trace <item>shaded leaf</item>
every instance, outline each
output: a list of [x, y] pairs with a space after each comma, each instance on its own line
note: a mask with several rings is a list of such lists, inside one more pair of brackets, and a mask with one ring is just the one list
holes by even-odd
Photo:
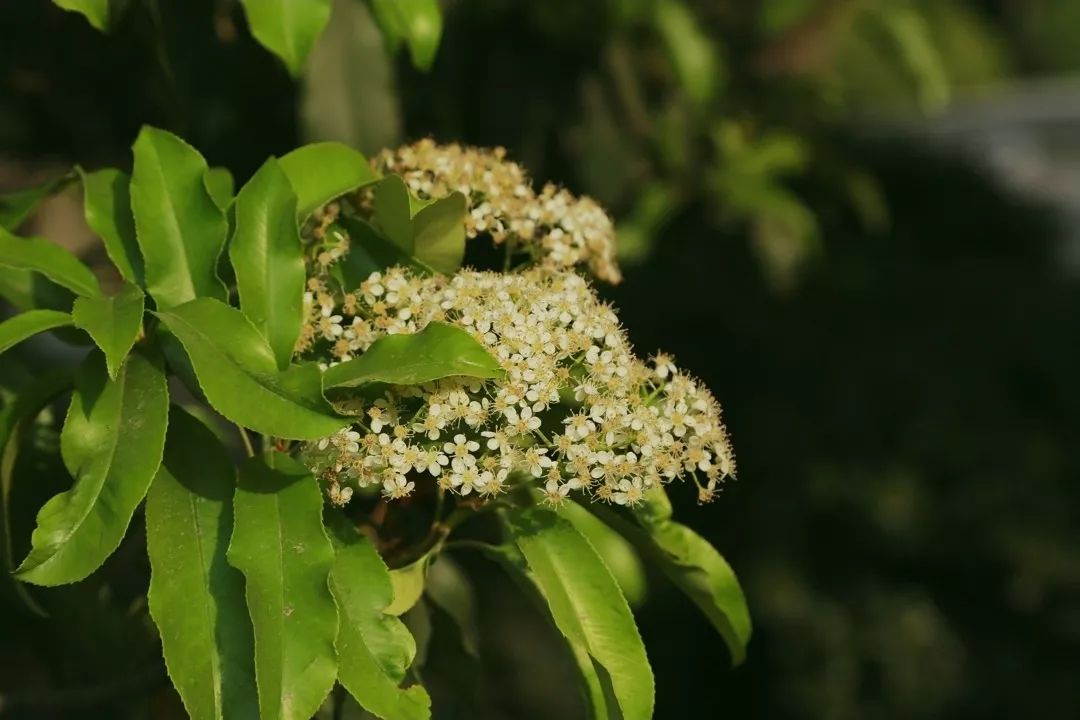
[[555, 624], [573, 645], [581, 646], [606, 674], [623, 717], [631, 720], [651, 718], [654, 704], [654, 683], [644, 646], [627, 604], [610, 572], [590, 544], [570, 523], [551, 511], [533, 508], [514, 511], [506, 516], [508, 530], [527, 563], [537, 585], [546, 599]]
[[412, 216], [410, 194], [402, 178], [397, 175], [389, 175], [375, 185], [373, 196], [374, 220], [383, 233], [395, 246], [408, 255], [414, 255]]
[[247, 602], [255, 635], [255, 662], [259, 699], [259, 717], [268, 720], [306, 720], [313, 715], [331, 689], [336, 676], [335, 638], [337, 633], [337, 610], [327, 582], [334, 562], [334, 553], [322, 523], [323, 498], [317, 482], [307, 469], [284, 454], [274, 454], [270, 468], [258, 457], [243, 464], [234, 501], [235, 524], [228, 552], [228, 561], [245, 576]]
[[413, 220], [413, 253], [417, 259], [437, 271], [449, 275], [460, 269], [464, 257], [466, 240], [465, 227], [466, 201], [464, 195], [458, 192], [454, 192], [449, 195], [425, 206], [417, 212]]
[[331, 434], [347, 424], [347, 420], [336, 416], [321, 394], [321, 373], [315, 365], [294, 365], [284, 372], [279, 372], [270, 347], [241, 312], [215, 300], [202, 298], [157, 314], [186, 350], [200, 387], [211, 405], [229, 420], [267, 435], [292, 439], [317, 439]]
[[441, 11], [437, 0], [372, 0], [372, 5], [376, 19], [386, 39], [389, 49], [393, 52], [404, 42], [408, 46], [413, 64], [417, 69], [428, 70], [432, 66], [440, 42], [443, 24]]
[[697, 104], [705, 104], [715, 96], [724, 78], [724, 69], [714, 39], [703, 31], [702, 24], [694, 15], [690, 7], [682, 0], [661, 0], [655, 6], [655, 25], [668, 55], [676, 76], [686, 95]]
[[136, 285], [125, 284], [115, 296], [100, 298], [79, 298], [75, 301], [72, 315], [75, 325], [88, 333], [105, 355], [109, 377], [115, 378], [125, 358], [133, 346], [142, 329], [142, 319], [144, 308], [144, 294]]
[[261, 44], [280, 58], [294, 77], [299, 75], [309, 54], [330, 18], [331, 0], [240, 0], [244, 6], [251, 32]]
[[364, 156], [352, 148], [337, 142], [323, 142], [306, 145], [291, 152], [280, 158], [280, 166], [287, 176], [298, 198], [298, 217], [302, 222], [317, 208], [338, 197], [375, 181], [377, 177]]
[[48, 330], [73, 324], [72, 316], [68, 313], [50, 310], [31, 310], [16, 315], [0, 324], [0, 353], [4, 352], [16, 344], [34, 335]]
[[272, 347], [279, 369], [288, 367], [303, 322], [303, 297], [306, 279], [303, 252], [296, 217], [296, 198], [288, 179], [275, 159], [270, 158], [242, 189], [236, 200], [236, 229], [228, 251], [236, 276], [242, 311]]
[[102, 564], [121, 542], [136, 506], [141, 502], [161, 462], [168, 415], [168, 394], [165, 377], [159, 363], [140, 354], [131, 354], [115, 380], [108, 379], [102, 357], [93, 352], [82, 365], [61, 436], [61, 452], [65, 465], [76, 481], [71, 489], [51, 498], [39, 511], [30, 552], [15, 573], [21, 580], [40, 585], [58, 585], [82, 580]]
[[339, 665], [338, 676], [340, 682], [365, 709], [385, 720], [423, 720], [430, 717], [430, 699], [423, 687], [415, 686], [405, 689], [399, 687], [416, 653], [416, 645], [406, 626], [388, 611], [394, 597], [390, 575], [372, 542], [344, 522], [331, 525], [336, 556], [330, 584], [338, 606], [339, 625], [336, 645]]
[[84, 190], [84, 215], [90, 229], [102, 239], [108, 256], [124, 279], [131, 283], [143, 284], [143, 262], [136, 237], [135, 223], [131, 208], [130, 179], [126, 173], [110, 168], [89, 172], [79, 168]]
[[19, 191], [0, 195], [0, 228], [14, 231], [34, 212], [43, 200], [64, 188], [74, 178], [70, 172], [60, 177], [49, 180], [34, 187]]
[[433, 269], [422, 264], [414, 257], [403, 250], [371, 224], [359, 218], [348, 216], [339, 219], [341, 226], [347, 233], [350, 240], [349, 251], [342, 260], [331, 267], [331, 272], [344, 288], [356, 288], [374, 272], [383, 271], [392, 266], [399, 265], [409, 266], [423, 274], [431, 274]]
[[0, 264], [0, 297], [9, 302], [16, 310], [23, 311], [34, 309], [49, 309], [70, 312], [75, 296], [71, 291], [30, 270], [13, 268]]
[[203, 181], [208, 169], [206, 162], [196, 150], [175, 135], [152, 127], [143, 127], [134, 145], [134, 167], [130, 190], [138, 243], [145, 261], [146, 288], [160, 309], [166, 309], [199, 297], [227, 298], [226, 289], [216, 273], [217, 263], [226, 239], [228, 224], [224, 215], [207, 190]]
[[0, 265], [19, 270], [27, 270], [41, 274], [53, 282], [77, 294], [89, 297], [101, 297], [101, 292], [99, 284], [91, 270], [67, 250], [42, 238], [31, 237], [27, 238], [18, 237], [0, 227]]
[[196, 720], [257, 716], [258, 709], [253, 660], [254, 640], [245, 602], [243, 576], [225, 561], [232, 528], [232, 501], [238, 473], [224, 448], [205, 425], [178, 407], [172, 407], [163, 463], [149, 489], [146, 507], [147, 546], [151, 569], [148, 606], [160, 633], [167, 668], [190, 716]]
[[482, 344], [463, 329], [441, 322], [430, 322], [420, 333], [389, 335], [378, 339], [359, 357], [328, 369], [323, 375], [324, 388], [356, 387], [375, 382], [404, 385], [415, 385], [451, 376], [462, 376], [478, 378], [497, 378], [504, 374], [498, 361]]

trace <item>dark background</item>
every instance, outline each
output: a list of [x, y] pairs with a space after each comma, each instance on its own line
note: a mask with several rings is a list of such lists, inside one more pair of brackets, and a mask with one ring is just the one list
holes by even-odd
[[[251, 37], [231, 0], [136, 1], [109, 37], [44, 0], [0, 0], [0, 191], [18, 189], [77, 164], [130, 167], [130, 145], [143, 122], [175, 130], [242, 182], [265, 159], [311, 139], [340, 138], [367, 151], [421, 137], [505, 147], [541, 181], [552, 180], [600, 199], [618, 219], [627, 279], [608, 289], [639, 351], [669, 350], [720, 397], [739, 458], [739, 474], [714, 504], [698, 507], [690, 490], [671, 488], [679, 517], [714, 542], [741, 577], [756, 626], [745, 665], [730, 671], [722, 642], [687, 600], [656, 578], [637, 614], [657, 678], [657, 718], [1080, 718], [1080, 460], [1080, 336], [1080, 77], [1080, 4], [1070, 0], [1010, 1], [693, 0], [684, 4], [690, 27], [674, 24], [648, 0], [460, 0], [444, 3], [447, 25], [433, 70], [425, 75], [386, 53], [362, 3], [342, 0], [305, 77], [296, 83]], [[51, 596], [54, 619], [45, 623], [0, 604], [0, 692], [34, 693], [36, 700], [10, 717], [164, 717], [176, 712], [144, 624], [136, 538], [96, 579]], [[455, 638], [436, 635], [431, 674], [438, 717], [576, 717], [581, 711], [564, 658], [540, 619], [490, 567], [463, 557], [476, 585], [481, 632], [479, 665], [438, 664], [438, 649]], [[77, 195], [52, 201], [27, 228], [93, 255], [85, 228], [71, 218]], [[49, 698], [119, 675], [131, 680], [119, 695], [51, 710]], [[56, 473], [31, 454], [24, 462], [41, 480], [31, 495], [47, 496]], [[479, 676], [484, 711], [464, 710], [463, 688]], [[26, 352], [50, 355], [60, 346], [38, 345]]]

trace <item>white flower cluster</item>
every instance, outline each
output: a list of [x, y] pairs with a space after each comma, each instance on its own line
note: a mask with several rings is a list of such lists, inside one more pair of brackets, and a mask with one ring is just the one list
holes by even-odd
[[599, 279], [613, 283], [620, 282], [621, 274], [615, 260], [615, 236], [613, 224], [604, 210], [589, 197], [578, 197], [549, 183], [537, 194], [522, 167], [505, 159], [504, 148], [485, 149], [437, 144], [429, 138], [393, 151], [386, 150], [372, 160], [377, 171], [401, 175], [412, 193], [423, 199], [441, 198], [454, 191], [462, 192], [467, 199], [469, 211], [466, 220], [467, 237], [473, 238], [482, 233], [490, 234], [496, 244], [509, 243], [513, 250], [532, 253], [540, 265], [552, 268], [568, 268], [582, 263]]
[[353, 426], [305, 447], [304, 458], [327, 482], [332, 502], [347, 503], [355, 487], [379, 485], [388, 498], [410, 495], [417, 480], [429, 475], [446, 491], [494, 496], [506, 489], [509, 478], [533, 476], [553, 504], [580, 490], [596, 499], [624, 505], [636, 505], [647, 488], [683, 476], [696, 482], [702, 502], [711, 499], [721, 480], [733, 474], [736, 466], [719, 405], [708, 390], [677, 369], [670, 357], [660, 354], [647, 363], [635, 356], [615, 314], [576, 272], [535, 268], [516, 275], [464, 270], [451, 277], [424, 277], [398, 267], [382, 273], [373, 273], [356, 291], [338, 297], [317, 288], [310, 296], [316, 320], [308, 330], [335, 361], [350, 359], [385, 334], [419, 332], [429, 321], [442, 320], [467, 330], [501, 362], [506, 377], [496, 380], [450, 378], [419, 386], [393, 386], [375, 401], [356, 397], [343, 406], [358, 416]]

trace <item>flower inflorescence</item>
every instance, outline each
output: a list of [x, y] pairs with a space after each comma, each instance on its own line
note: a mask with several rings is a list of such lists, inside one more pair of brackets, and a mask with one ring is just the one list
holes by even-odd
[[592, 198], [575, 196], [566, 190], [548, 183], [537, 193], [523, 168], [507, 159], [504, 148], [486, 149], [460, 146], [456, 144], [440, 145], [428, 138], [414, 144], [382, 152], [373, 161], [376, 171], [401, 175], [410, 191], [422, 200], [438, 199], [458, 190], [467, 198], [466, 234], [469, 238], [488, 233], [496, 244], [510, 244], [514, 250], [531, 253], [539, 265], [551, 268], [568, 268], [583, 264], [600, 280], [613, 283], [620, 282], [621, 274], [615, 260], [615, 234], [611, 219]]
[[416, 481], [428, 476], [444, 489], [462, 495], [496, 496], [520, 477], [533, 477], [550, 503], [562, 502], [571, 492], [588, 493], [593, 499], [626, 505], [638, 503], [647, 489], [678, 477], [689, 477], [698, 485], [700, 501], [711, 500], [721, 480], [735, 473], [735, 462], [718, 403], [706, 388], [678, 369], [670, 357], [659, 353], [647, 363], [635, 356], [613, 310], [598, 298], [587, 281], [572, 271], [538, 267], [514, 274], [462, 270], [453, 276], [423, 276], [399, 267], [372, 274], [356, 291], [332, 293], [317, 276], [310, 281], [308, 334], [316, 355], [330, 364], [351, 359], [384, 335], [417, 332], [436, 319], [463, 328], [490, 350], [505, 370], [504, 378], [488, 380], [455, 377], [417, 386], [390, 386], [375, 400], [358, 394], [342, 402], [341, 409], [357, 415], [353, 426], [304, 447], [304, 458], [327, 482], [332, 502], [347, 503], [356, 487], [380, 486], [385, 497], [400, 498], [413, 492]]

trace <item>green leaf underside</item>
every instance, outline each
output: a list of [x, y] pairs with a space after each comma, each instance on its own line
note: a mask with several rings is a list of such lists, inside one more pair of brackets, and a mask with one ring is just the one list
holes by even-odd
[[293, 76], [298, 76], [302, 70], [308, 56], [329, 20], [331, 12], [331, 0], [240, 0], [244, 6], [251, 32], [261, 44], [280, 58]]
[[223, 167], [214, 167], [208, 169], [204, 177], [204, 185], [213, 202], [223, 211], [232, 203], [235, 193], [235, 181], [230, 171]]
[[337, 610], [327, 582], [334, 562], [334, 552], [322, 524], [323, 497], [316, 480], [305, 468], [284, 455], [275, 454], [272, 469], [256, 457], [243, 465], [234, 501], [235, 524], [228, 552], [229, 563], [243, 573], [246, 583], [246, 597], [254, 631], [260, 717], [264, 720], [309, 720], [329, 693], [336, 677], [335, 640], [337, 632]]
[[338, 679], [350, 694], [367, 710], [385, 720], [425, 720], [430, 717], [430, 699], [424, 688], [418, 685], [405, 689], [399, 687], [416, 653], [415, 642], [405, 625], [387, 612], [394, 596], [388, 571], [372, 542], [358, 533], [341, 517], [342, 522], [331, 524], [335, 555], [331, 585], [338, 607], [339, 625], [336, 645], [339, 665]]
[[163, 463], [149, 489], [146, 507], [147, 543], [151, 569], [148, 608], [159, 630], [168, 672], [193, 720], [257, 717], [258, 707], [254, 668], [254, 640], [244, 596], [244, 577], [225, 561], [232, 528], [232, 505], [237, 472], [224, 448], [205, 425], [178, 407], [172, 407]]
[[135, 160], [130, 189], [137, 239], [145, 261], [146, 288], [160, 309], [166, 309], [199, 297], [227, 298], [226, 289], [216, 273], [217, 263], [226, 239], [228, 224], [224, 214], [207, 191], [204, 181], [208, 168], [206, 162], [196, 150], [171, 133], [144, 126], [133, 147]]
[[279, 373], [272, 350], [253, 325], [237, 310], [215, 300], [202, 298], [157, 314], [162, 321], [182, 344], [191, 362], [200, 387], [213, 407], [231, 421], [267, 435], [292, 439], [315, 439], [326, 437], [347, 424], [347, 419], [337, 417], [321, 395], [321, 373], [315, 365], [297, 365]]
[[372, 4], [375, 16], [391, 50], [395, 50], [402, 42], [407, 43], [413, 64], [417, 69], [428, 70], [433, 63], [442, 34], [442, 17], [440, 8], [437, 0], [373, 0]]
[[236, 276], [242, 311], [270, 344], [280, 370], [288, 366], [303, 320], [303, 297], [306, 279], [303, 252], [296, 217], [297, 200], [288, 179], [275, 159], [270, 158], [242, 189], [236, 200], [236, 229], [229, 248], [230, 257]]
[[20, 581], [12, 575], [15, 568], [9, 514], [10, 502], [16, 464], [24, 432], [47, 405], [70, 387], [72, 380], [72, 371], [64, 369], [38, 374], [20, 390], [13, 400], [0, 408], [0, 541], [3, 555], [2, 572], [13, 585], [15, 594], [34, 612], [42, 616], [47, 615], [37, 604]]
[[117, 295], [105, 298], [76, 298], [72, 315], [75, 325], [88, 333], [105, 355], [109, 377], [115, 378], [121, 365], [133, 346], [142, 326], [142, 319], [144, 308], [144, 295], [136, 285], [126, 284]]
[[59, 191], [72, 180], [71, 174], [66, 174], [58, 178], [51, 179], [34, 187], [0, 196], [0, 227], [13, 231], [31, 215], [46, 198]]
[[72, 316], [68, 313], [50, 310], [32, 310], [16, 315], [0, 324], [0, 353], [5, 352], [16, 344], [39, 333], [60, 327], [69, 326], [73, 324]]
[[435, 320], [418, 333], [385, 336], [377, 340], [359, 357], [328, 369], [323, 376], [324, 388], [356, 387], [375, 382], [404, 385], [414, 385], [452, 376], [464, 376], [483, 379], [502, 377], [503, 371], [496, 358], [492, 356], [484, 346], [463, 329]]
[[75, 479], [73, 487], [47, 501], [38, 514], [30, 552], [16, 572], [20, 580], [41, 585], [58, 585], [82, 580], [101, 565], [121, 542], [136, 507], [142, 500], [161, 462], [168, 415], [168, 395], [165, 377], [159, 364], [139, 354], [131, 354], [115, 380], [109, 380], [101, 354], [92, 353], [80, 369], [75, 391], [61, 435], [61, 453], [66, 467]]
[[304, 146], [293, 151], [280, 158], [280, 166], [288, 178], [297, 196], [298, 201], [297, 212], [299, 221], [303, 221], [317, 208], [336, 198], [375, 181], [377, 177], [363, 154], [341, 143], [335, 142], [323, 142]]
[[0, 265], [20, 270], [27, 270], [38, 273], [77, 294], [89, 297], [101, 297], [101, 291], [97, 280], [93, 273], [71, 253], [63, 248], [44, 239], [32, 237], [28, 238], [18, 237], [0, 227]]
[[533, 508], [507, 514], [508, 527], [515, 543], [525, 558], [537, 585], [546, 599], [554, 622], [574, 647], [584, 648], [608, 678], [622, 715], [628, 720], [646, 720], [652, 717], [654, 701], [654, 681], [645, 650], [630, 610], [613, 577], [589, 543], [570, 523], [551, 511]]
[[129, 283], [142, 284], [144, 276], [143, 262], [136, 237], [135, 223], [131, 208], [130, 179], [126, 173], [110, 168], [90, 172], [80, 169], [84, 191], [84, 215], [90, 229], [102, 239], [107, 254], [123, 278]]

